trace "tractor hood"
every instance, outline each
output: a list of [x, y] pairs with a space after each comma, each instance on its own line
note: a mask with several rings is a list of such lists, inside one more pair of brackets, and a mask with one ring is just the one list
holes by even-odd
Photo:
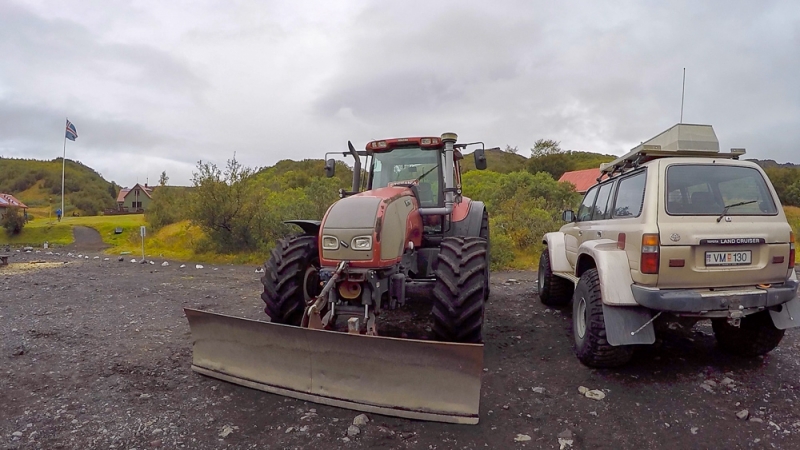
[[[421, 220], [418, 214], [414, 214], [419, 204], [408, 187], [385, 187], [343, 198], [330, 207], [323, 220], [320, 233], [320, 243], [323, 265], [334, 265], [341, 260], [370, 262], [378, 266], [382, 266], [393, 263], [401, 256], [411, 230], [417, 230], [421, 237]], [[363, 243], [362, 237], [371, 239], [369, 249], [358, 249], [355, 244], [357, 239]], [[418, 245], [421, 241], [413, 243]]]

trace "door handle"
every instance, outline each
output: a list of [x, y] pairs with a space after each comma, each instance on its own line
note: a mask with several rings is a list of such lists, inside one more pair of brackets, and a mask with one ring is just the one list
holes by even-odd
[[582, 231], [578, 231], [578, 235], [581, 236], [582, 236], [583, 232]]
[[602, 236], [602, 231], [597, 231], [597, 236], [600, 237]]

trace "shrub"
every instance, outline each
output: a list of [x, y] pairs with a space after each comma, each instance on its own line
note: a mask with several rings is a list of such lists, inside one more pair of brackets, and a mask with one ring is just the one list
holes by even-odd
[[12, 207], [7, 209], [6, 213], [0, 221], [0, 225], [6, 230], [6, 233], [10, 235], [19, 234], [22, 230], [25, 224], [25, 219], [23, 214], [18, 207]]

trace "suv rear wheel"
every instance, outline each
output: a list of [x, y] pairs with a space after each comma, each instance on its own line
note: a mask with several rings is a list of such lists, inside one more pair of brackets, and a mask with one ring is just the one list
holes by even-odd
[[712, 319], [712, 326], [715, 336], [720, 348], [728, 353], [749, 357], [753, 357], [766, 354], [778, 346], [786, 331], [776, 328], [767, 310], [758, 313], [742, 318], [739, 327], [731, 326], [726, 319]]
[[555, 306], [553, 307], [563, 306], [568, 304], [572, 296], [574, 288], [572, 282], [563, 278], [553, 275], [551, 266], [549, 252], [546, 247], [542, 253], [540, 259], [538, 273], [538, 281], [539, 297], [542, 303], [548, 306]]
[[629, 361], [633, 354], [633, 346], [613, 346], [606, 340], [606, 331], [602, 305], [602, 300], [598, 273], [596, 269], [589, 269], [582, 275], [573, 295], [573, 330], [576, 356], [586, 366], [603, 368], [623, 365]]

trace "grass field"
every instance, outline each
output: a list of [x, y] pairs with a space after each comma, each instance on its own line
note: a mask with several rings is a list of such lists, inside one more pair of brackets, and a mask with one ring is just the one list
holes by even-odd
[[[132, 215], [73, 217], [64, 217], [61, 222], [44, 218], [31, 220], [19, 235], [10, 238], [7, 234], [0, 232], [0, 244], [42, 246], [44, 242], [59, 246], [70, 245], [73, 241], [72, 226], [87, 226], [97, 230], [106, 244], [111, 245], [105, 253], [118, 254], [125, 251], [140, 255], [141, 249], [140, 226], [146, 225], [144, 214]], [[145, 250], [147, 255], [177, 260], [222, 263], [251, 264], [262, 264], [269, 255], [253, 253], [231, 254], [220, 254], [209, 252], [197, 252], [206, 236], [198, 227], [191, 225], [188, 220], [164, 227], [156, 232], [149, 231], [145, 241]], [[528, 270], [536, 270], [538, 263], [538, 254], [530, 254], [515, 252], [515, 260], [510, 264], [510, 268]], [[784, 207], [786, 217], [793, 229], [796, 237], [800, 237], [800, 207]], [[122, 234], [114, 234], [115, 228], [122, 228]]]

